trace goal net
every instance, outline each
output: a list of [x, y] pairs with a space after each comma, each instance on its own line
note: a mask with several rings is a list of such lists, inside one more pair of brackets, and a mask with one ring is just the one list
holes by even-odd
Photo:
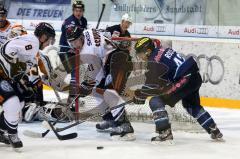
[[[188, 115], [188, 114], [182, 106], [181, 103], [177, 103], [175, 107], [173, 108], [166, 106], [172, 126], [173, 130], [185, 130], [189, 132], [202, 132], [202, 130], [194, 118]], [[139, 105], [131, 103], [126, 105], [125, 108], [127, 112], [128, 116], [131, 121], [148, 122], [153, 122], [152, 113], [149, 107], [148, 100], [145, 104]], [[127, 81], [122, 98], [127, 101], [133, 97], [132, 93], [134, 89], [140, 88], [145, 82], [146, 77], [144, 73], [147, 70], [141, 69], [140, 70], [132, 71]], [[76, 106], [79, 106], [76, 110], [82, 114], [90, 111], [96, 107], [100, 103], [101, 99], [95, 96], [92, 95], [85, 97], [76, 102]], [[134, 46], [138, 38], [113, 38], [112, 41], [117, 44], [124, 43], [130, 43], [129, 48], [131, 57], [133, 62], [137, 62], [140, 60], [135, 56]], [[56, 63], [52, 63], [53, 70], [61, 71], [65, 68], [59, 66], [61, 62], [58, 56], [59, 48], [55, 47], [50, 48], [46, 51], [49, 55], [50, 61], [54, 61]], [[79, 74], [79, 84], [86, 79], [88, 68], [86, 64], [80, 65], [80, 67], [76, 67]], [[169, 42], [165, 41], [160, 41], [164, 45]], [[62, 77], [64, 76], [69, 77], [66, 73]], [[59, 81], [65, 81], [64, 77], [63, 79]], [[97, 120], [101, 120], [99, 117]]]
[[[203, 131], [194, 118], [189, 115], [183, 107], [182, 106], [180, 101], [176, 106], [172, 108], [168, 106], [166, 106], [172, 126], [173, 130], [182, 130], [190, 132], [201, 132]], [[148, 101], [146, 101], [146, 103], [141, 105], [133, 104], [129, 104], [125, 106], [128, 116], [131, 121], [148, 122], [153, 122], [151, 109], [150, 109]], [[122, 98], [128, 100], [126, 99], [132, 98], [132, 95], [127, 92], [131, 92], [137, 88], [141, 88], [141, 87], [144, 83], [146, 78], [144, 74], [146, 70], [143, 69], [141, 70], [132, 71], [127, 81], [125, 89]], [[128, 48], [130, 50], [130, 54], [133, 62], [139, 62], [139, 59], [137, 59], [134, 48], [136, 42], [138, 38], [137, 38], [116, 37], [111, 39], [113, 42], [119, 45], [124, 44], [122, 45], [130, 44]], [[86, 111], [86, 109], [91, 109], [91, 105], [92, 106], [96, 105], [98, 101], [99, 100], [94, 97], [90, 96], [83, 98], [81, 98], [82, 102], [81, 101], [79, 107], [79, 111], [82, 112]], [[86, 70], [86, 66], [81, 66], [81, 70], [80, 77], [84, 77], [84, 72], [88, 71]], [[152, 40], [154, 40], [156, 45], [160, 45], [159, 41], [155, 39]], [[160, 42], [164, 44], [162, 45], [167, 45], [168, 41], [162, 41]]]

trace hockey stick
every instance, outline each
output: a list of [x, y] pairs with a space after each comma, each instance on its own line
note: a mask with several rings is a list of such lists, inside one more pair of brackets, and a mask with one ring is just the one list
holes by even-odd
[[55, 123], [52, 124], [49, 120], [48, 122], [47, 120], [48, 126], [50, 126], [50, 128], [54, 133], [59, 140], [67, 140], [72, 139], [77, 137], [77, 133], [72, 133], [64, 135], [60, 135], [55, 129], [53, 124]]
[[[50, 129], [52, 130], [59, 140], [67, 140], [72, 139], [77, 137], [77, 133], [72, 133], [64, 135], [59, 135], [61, 134], [57, 133], [68, 129], [78, 125], [82, 123], [95, 118], [103, 114], [96, 114], [92, 116], [91, 116], [84, 120], [79, 120], [72, 124], [62, 128], [54, 128], [54, 126], [57, 122], [52, 123], [48, 121], [44, 121], [43, 124], [44, 125]], [[46, 136], [50, 130], [48, 130], [42, 133], [40, 133], [29, 131], [24, 131], [24, 135], [31, 137], [40, 138], [42, 138]], [[125, 105], [133, 102], [132, 98], [131, 100], [128, 101], [113, 107], [108, 110], [110, 111], [116, 109], [120, 107], [125, 106]]]
[[[82, 123], [91, 119], [93, 119], [103, 114], [98, 113], [94, 115], [87, 118], [87, 119], [79, 121], [77, 121], [74, 123], [65, 127], [61, 128], [54, 128], [52, 125], [52, 131], [53, 129], [54, 133], [59, 134], [57, 133], [65, 130], [66, 130]], [[128, 104], [133, 102], [133, 99], [132, 99], [130, 100], [129, 100], [116, 106], [110, 108], [109, 111], [122, 107]], [[49, 122], [48, 123], [49, 125]]]
[[[26, 130], [22, 133], [26, 136], [36, 138], [43, 138], [49, 133], [51, 129], [46, 130], [45, 132], [41, 133], [35, 132], [30, 130]], [[75, 101], [75, 99], [76, 99], [81, 95], [79, 94], [78, 94], [72, 102], [68, 105], [64, 103], [52, 102], [49, 103], [54, 103], [59, 104], [59, 103], [65, 106], [69, 106], [70, 107]], [[61, 118], [60, 116], [56, 121], [51, 124], [53, 126], [57, 124]], [[62, 136], [58, 134], [59, 137], [63, 139], [68, 138], [70, 137], [68, 135], [66, 138], [66, 135], [61, 137]], [[51, 128], [51, 126], [49, 127]], [[74, 136], [73, 134], [72, 136]], [[43, 123], [44, 125], [44, 122]]]
[[104, 2], [102, 5], [102, 9], [100, 15], [100, 16], [97, 23], [96, 29], [98, 29], [100, 23], [102, 18], [102, 16], [104, 12], [106, 4]]

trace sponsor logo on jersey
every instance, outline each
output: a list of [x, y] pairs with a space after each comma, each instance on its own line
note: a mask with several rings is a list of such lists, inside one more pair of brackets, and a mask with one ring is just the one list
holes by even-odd
[[88, 31], [87, 31], [85, 35], [88, 47], [89, 46], [93, 45], [92, 44], [90, 37], [90, 35]]
[[2, 82], [1, 80], [0, 86], [2, 90], [8, 92], [12, 92], [13, 90], [12, 86], [6, 81], [4, 79]]
[[0, 40], [1, 39], [7, 40], [7, 37], [5, 36], [0, 36]]
[[120, 36], [120, 32], [116, 31], [114, 31], [112, 35], [112, 37], [119, 37]]
[[154, 57], [154, 60], [157, 62], [159, 62], [163, 53], [165, 50], [166, 49], [160, 48], [158, 51], [157, 55]]

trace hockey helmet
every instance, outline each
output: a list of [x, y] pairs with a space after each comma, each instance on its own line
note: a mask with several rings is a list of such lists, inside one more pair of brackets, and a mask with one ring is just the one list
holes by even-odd
[[148, 37], [143, 37], [139, 39], [138, 39], [136, 43], [134, 49], [135, 47], [136, 53], [136, 54], [144, 52], [146, 54], [147, 52], [148, 54], [150, 50], [151, 52], [154, 48], [155, 47], [152, 39]]
[[76, 39], [81, 37], [83, 34], [83, 29], [79, 27], [75, 26], [71, 26], [67, 28], [66, 33], [66, 37], [69, 42], [76, 40]]
[[124, 21], [122, 20], [127, 21], [131, 23], [132, 23], [132, 18], [129, 14], [125, 13], [122, 17], [121, 20]]
[[7, 9], [2, 5], [0, 5], [0, 15], [7, 15]]
[[48, 23], [44, 22], [40, 22], [42, 23], [39, 23], [36, 27], [34, 32], [35, 36], [40, 37], [45, 34], [48, 38], [51, 37], [55, 38], [55, 34], [56, 36], [54, 28]]
[[77, 0], [75, 1], [74, 1], [72, 5], [72, 9], [77, 8], [83, 9], [84, 12], [85, 7], [83, 3], [82, 2], [82, 1]]

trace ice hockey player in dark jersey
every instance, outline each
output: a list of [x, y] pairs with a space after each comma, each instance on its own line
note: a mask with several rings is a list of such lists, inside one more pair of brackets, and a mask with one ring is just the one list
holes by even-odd
[[147, 69], [149, 70], [146, 74], [146, 81], [142, 89], [136, 89], [135, 94], [134, 103], [145, 103], [146, 98], [150, 97], [149, 104], [151, 109], [153, 113], [153, 116], [156, 127], [156, 133], [159, 134], [150, 140], [159, 142], [166, 141], [172, 141], [173, 139], [172, 131], [167, 112], [165, 109], [165, 105], [168, 105], [172, 107], [179, 101], [181, 100], [183, 106], [190, 115], [197, 119], [198, 123], [210, 134], [212, 139], [221, 139], [223, 135], [217, 127], [216, 124], [210, 114], [200, 105], [200, 101], [199, 90], [202, 83], [202, 79], [199, 73], [199, 69], [195, 60], [191, 57], [187, 59], [183, 58], [180, 54], [170, 48], [165, 49], [162, 47], [155, 47], [151, 38], [143, 37], [138, 40], [135, 46], [136, 53], [138, 57], [145, 61], [148, 61], [147, 65]]
[[[60, 37], [60, 41], [59, 42], [60, 46], [60, 50], [61, 54], [59, 54], [59, 56], [62, 62], [65, 69], [68, 73], [71, 73], [71, 77], [70, 90], [72, 90], [74, 86], [76, 81], [75, 76], [75, 71], [71, 71], [74, 66], [75, 62], [74, 60], [71, 60], [75, 53], [73, 51], [69, 46], [68, 41], [67, 43], [66, 32], [67, 28], [71, 27], [72, 26], [77, 26], [83, 29], [87, 29], [87, 20], [84, 16], [85, 6], [82, 1], [78, 0], [74, 1], [73, 0], [72, 9], [72, 15], [67, 18], [62, 25], [61, 29], [62, 33]], [[73, 98], [71, 95], [68, 98], [68, 102], [72, 103], [71, 102]]]
[[121, 24], [115, 25], [109, 27], [108, 26], [106, 30], [111, 33], [112, 37], [131, 37], [130, 33], [129, 33], [128, 29], [131, 25], [132, 23], [132, 19], [127, 13], [123, 15], [121, 20]]

